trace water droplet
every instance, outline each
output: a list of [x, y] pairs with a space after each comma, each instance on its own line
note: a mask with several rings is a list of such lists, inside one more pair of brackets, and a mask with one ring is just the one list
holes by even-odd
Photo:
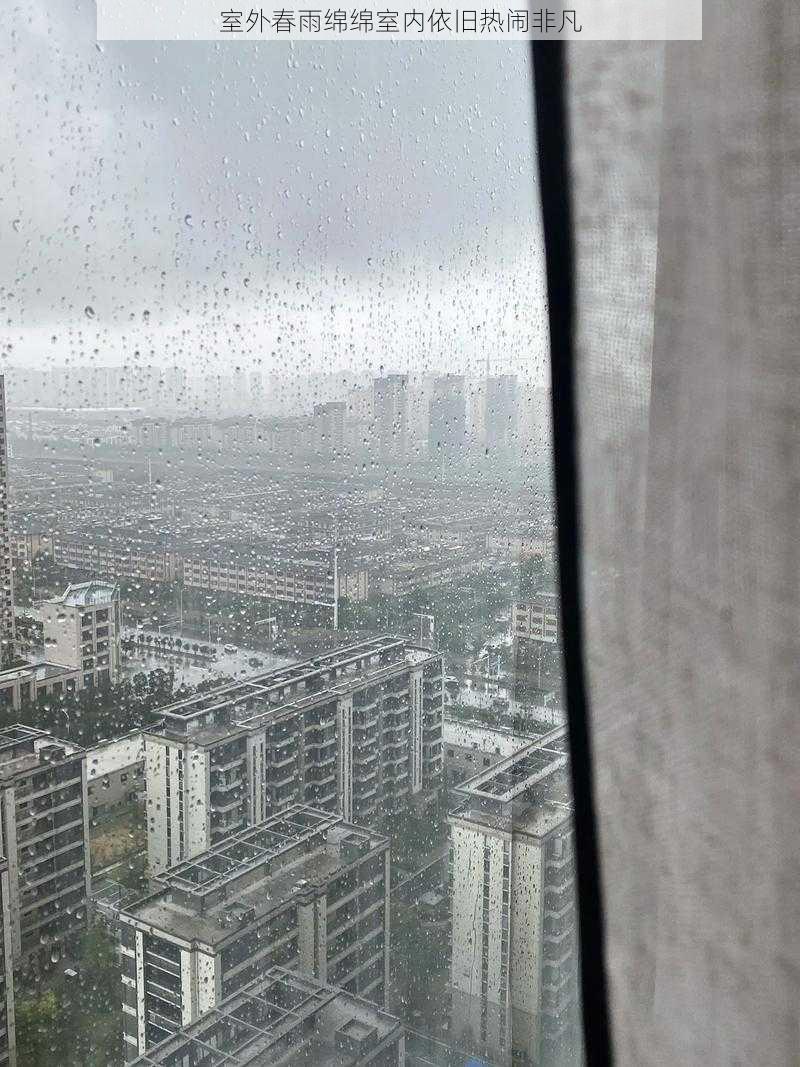
[[95, 312], [92, 306], [88, 305], [84, 308], [84, 312], [87, 318], [92, 319], [95, 317]]

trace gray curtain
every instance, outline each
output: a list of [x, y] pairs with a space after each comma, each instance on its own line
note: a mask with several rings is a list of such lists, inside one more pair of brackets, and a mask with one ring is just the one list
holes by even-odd
[[568, 56], [577, 258], [580, 495], [588, 673], [614, 1042], [619, 1065], [799, 1064], [800, 952], [800, 501], [800, 19], [795, 1], [706, 3], [702, 44], [572, 45]]

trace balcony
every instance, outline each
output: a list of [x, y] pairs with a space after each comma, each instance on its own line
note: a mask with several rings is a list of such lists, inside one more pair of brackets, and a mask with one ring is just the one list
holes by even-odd
[[235, 756], [229, 757], [225, 757], [222, 762], [216, 763], [212, 763], [211, 768], [211, 772], [226, 772], [238, 767], [245, 761], [247, 753], [243, 752]]
[[289, 764], [295, 763], [298, 755], [294, 749], [287, 749], [285, 750], [276, 751], [270, 766], [276, 769], [285, 767]]

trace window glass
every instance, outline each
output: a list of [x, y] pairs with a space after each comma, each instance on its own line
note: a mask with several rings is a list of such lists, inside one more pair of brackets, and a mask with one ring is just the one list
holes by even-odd
[[[557, 587], [543, 258], [536, 181], [528, 46], [332, 45], [96, 44], [93, 5], [34, 0], [0, 46], [10, 103], [3, 128], [2, 221], [7, 262], [0, 469], [2, 568], [0, 803], [9, 849], [0, 875], [7, 965], [3, 990], [21, 1064], [173, 1063], [210, 1044], [242, 1064], [275, 1062], [285, 1046], [312, 1063], [383, 1040], [413, 1063], [580, 1063], [574, 861]], [[81, 787], [59, 795], [56, 783], [79, 776]]]

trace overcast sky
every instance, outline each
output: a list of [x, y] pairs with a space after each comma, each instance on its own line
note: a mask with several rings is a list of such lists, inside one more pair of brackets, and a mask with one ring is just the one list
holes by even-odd
[[528, 47], [523, 44], [345, 45], [95, 43], [94, 3], [30, 0], [0, 43], [0, 78], [5, 102], [0, 149], [3, 362], [177, 362], [214, 374], [227, 365], [281, 369], [478, 369], [489, 355], [493, 369], [543, 376], [545, 342], [540, 231], [535, 202]]

